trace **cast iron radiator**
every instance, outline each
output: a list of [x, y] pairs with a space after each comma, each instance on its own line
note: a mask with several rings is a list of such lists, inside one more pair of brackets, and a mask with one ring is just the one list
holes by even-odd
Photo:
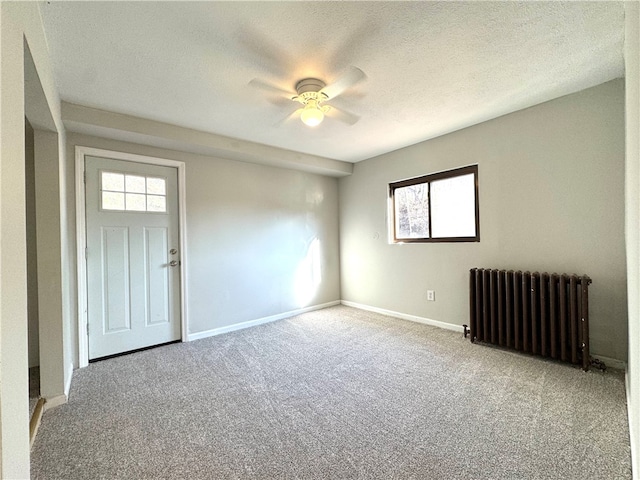
[[581, 366], [585, 371], [589, 369], [591, 362], [589, 350], [588, 289], [591, 279], [587, 276], [525, 272], [475, 268], [470, 270], [470, 326], [465, 326], [465, 338], [469, 330], [472, 342], [478, 341], [572, 363]]

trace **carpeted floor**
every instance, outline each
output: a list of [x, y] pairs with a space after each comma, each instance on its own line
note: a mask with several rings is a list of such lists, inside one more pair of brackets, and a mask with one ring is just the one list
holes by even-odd
[[176, 344], [100, 362], [75, 372], [69, 403], [46, 412], [32, 451], [32, 479], [351, 479], [631, 479], [631, 469], [624, 381], [621, 372], [585, 372], [570, 366], [472, 344], [456, 333], [340, 306], [261, 326], [189, 343]]

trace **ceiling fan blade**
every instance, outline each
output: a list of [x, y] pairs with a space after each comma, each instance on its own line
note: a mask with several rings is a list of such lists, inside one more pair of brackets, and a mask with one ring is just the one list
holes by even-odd
[[278, 127], [293, 120], [294, 119], [299, 117], [303, 109], [302, 108], [298, 108], [285, 117], [275, 123], [274, 124], [275, 127]]
[[340, 121], [349, 125], [353, 125], [358, 122], [360, 118], [359, 116], [347, 111], [331, 106], [330, 110], [327, 111], [326, 114], [329, 117]]
[[248, 85], [261, 90], [276, 94], [289, 99], [292, 99], [297, 93], [289, 91], [283, 89], [279, 87], [258, 79], [252, 79]]
[[236, 38], [239, 44], [243, 47], [246, 54], [246, 58], [252, 65], [270, 73], [275, 76], [281, 76], [286, 74], [294, 68], [295, 64], [295, 60], [289, 54], [287, 50], [256, 29], [248, 26], [243, 26], [236, 33]]
[[367, 78], [364, 72], [355, 66], [351, 66], [348, 71], [331, 84], [322, 88], [321, 93], [324, 93], [329, 99], [334, 98], [341, 94], [346, 90]]
[[336, 68], [349, 65], [349, 59], [359, 58], [362, 52], [366, 47], [371, 45], [372, 41], [379, 35], [381, 29], [379, 24], [368, 21], [358, 26], [353, 24], [346, 36], [339, 41], [339, 47], [336, 48], [332, 56], [326, 64], [335, 66]]
[[278, 97], [271, 97], [267, 98], [267, 101], [273, 105], [274, 105], [281, 108], [288, 108], [295, 104], [292, 103], [291, 97], [276, 96]]

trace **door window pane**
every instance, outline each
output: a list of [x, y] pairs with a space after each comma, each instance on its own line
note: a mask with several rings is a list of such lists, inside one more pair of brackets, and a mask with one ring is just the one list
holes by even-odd
[[119, 173], [109, 172], [102, 172], [102, 191], [113, 191], [124, 192], [124, 175]]
[[166, 213], [166, 179], [158, 177], [147, 177], [140, 175], [133, 175], [116, 172], [101, 171], [101, 209], [108, 210], [138, 212]]
[[165, 184], [165, 179], [161, 178], [147, 177], [147, 189], [146, 193], [156, 195], [166, 195]]
[[146, 200], [144, 194], [140, 194], [126, 193], [126, 211], [146, 211]]
[[147, 195], [147, 211], [154, 212], [166, 212], [166, 197], [158, 195]]
[[142, 194], [146, 193], [145, 177], [141, 176], [130, 175], [126, 175], [126, 192], [137, 193], [142, 193]]
[[124, 193], [114, 192], [110, 192], [102, 191], [102, 208], [105, 210], [124, 210], [125, 203], [124, 200]]

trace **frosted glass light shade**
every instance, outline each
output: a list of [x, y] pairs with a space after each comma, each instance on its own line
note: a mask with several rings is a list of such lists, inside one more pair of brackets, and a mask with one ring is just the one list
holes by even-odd
[[306, 105], [301, 114], [301, 118], [302, 122], [309, 126], [313, 127], [316, 126], [322, 122], [324, 117], [324, 113], [313, 103], [308, 103], [310, 104]]

